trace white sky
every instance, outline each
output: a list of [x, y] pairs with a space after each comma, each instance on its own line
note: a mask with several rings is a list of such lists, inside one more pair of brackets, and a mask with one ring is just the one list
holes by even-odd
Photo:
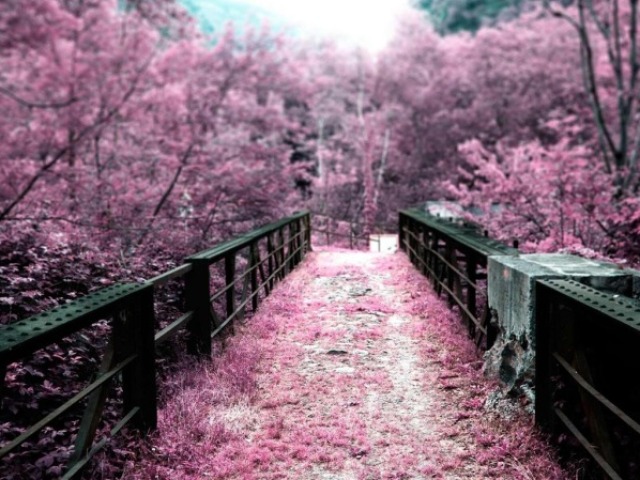
[[253, 5], [272, 12], [277, 16], [297, 27], [298, 31], [311, 34], [331, 37], [352, 42], [374, 53], [384, 47], [393, 35], [397, 19], [401, 14], [409, 9], [409, 0], [243, 0], [242, 3]]

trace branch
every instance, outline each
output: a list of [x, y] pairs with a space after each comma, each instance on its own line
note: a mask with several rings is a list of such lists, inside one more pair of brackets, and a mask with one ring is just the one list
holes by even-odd
[[613, 0], [613, 40], [615, 47], [615, 55], [610, 57], [610, 61], [616, 78], [617, 96], [620, 134], [619, 135], [619, 151], [622, 158], [623, 166], [627, 160], [629, 116], [630, 112], [629, 110], [630, 102], [626, 97], [624, 77], [619, 14], [620, 16], [618, 0]]
[[206, 221], [205, 225], [202, 227], [201, 240], [206, 240], [210, 230], [214, 225], [218, 225], [225, 222], [224, 220], [214, 222], [215, 216], [218, 210], [218, 206], [222, 199], [225, 194], [223, 190], [219, 190], [215, 199], [209, 209], [207, 214]]
[[608, 173], [612, 173], [611, 163], [608, 154], [612, 155], [615, 161], [617, 150], [614, 142], [605, 120], [602, 105], [596, 83], [594, 61], [590, 38], [586, 25], [584, 6], [584, 0], [578, 0], [578, 7], [580, 16], [579, 31], [581, 46], [581, 52], [583, 76], [586, 85], [585, 86], [591, 99], [592, 110], [595, 118], [599, 133], [599, 137], [604, 156], [606, 166]]
[[51, 217], [47, 216], [39, 217], [24, 217], [6, 217], [3, 221], [18, 222], [62, 222], [77, 226], [102, 230], [107, 231], [123, 231], [127, 232], [142, 231], [144, 228], [126, 227], [118, 227], [95, 224], [90, 222], [70, 219], [65, 217]]
[[629, 57], [631, 75], [630, 78], [630, 101], [632, 102], [634, 98], [634, 91], [637, 83], [637, 79], [640, 68], [638, 61], [638, 27], [637, 23], [638, 19], [638, 0], [631, 0], [631, 11], [630, 30], [629, 34], [630, 40], [630, 59]]
[[3, 221], [13, 210], [31, 191], [39, 180], [67, 154], [73, 148], [86, 136], [112, 119], [121, 109], [127, 102], [136, 90], [139, 81], [143, 73], [148, 67], [151, 61], [152, 55], [149, 58], [138, 71], [129, 89], [123, 96], [119, 103], [109, 111], [106, 115], [99, 119], [93, 124], [86, 127], [64, 147], [57, 152], [52, 158], [41, 167], [40, 171], [36, 173], [19, 194], [11, 203], [0, 212], [0, 221]]
[[[638, 33], [637, 29], [638, 13], [638, 0], [631, 0], [631, 19], [629, 36], [630, 44], [630, 53], [629, 62], [630, 74], [627, 109], [627, 114], [629, 118], [635, 117], [635, 94], [640, 66], [638, 62]], [[629, 177], [633, 176], [636, 167], [638, 156], [638, 149], [640, 145], [640, 123], [636, 122], [636, 131], [633, 140], [635, 144], [629, 160], [630, 173]]]
[[640, 121], [636, 120], [636, 125], [634, 139], [634, 145], [630, 154], [628, 163], [629, 171], [625, 180], [623, 184], [623, 189], [627, 190], [634, 180], [636, 173], [637, 168], [637, 164], [640, 153]]
[[596, 83], [593, 54], [591, 43], [586, 24], [585, 13], [585, 0], [578, 0], [579, 21], [577, 21], [566, 13], [552, 8], [549, 0], [545, 0], [544, 7], [551, 15], [568, 22], [577, 31], [580, 41], [580, 49], [583, 78], [587, 92], [591, 101], [591, 108], [598, 131], [598, 136], [607, 173], [613, 173], [610, 156], [615, 160], [618, 151], [612, 137], [611, 133], [607, 127]]
[[78, 99], [74, 97], [62, 102], [45, 103], [43, 102], [34, 102], [26, 100], [20, 97], [7, 88], [0, 86], [0, 94], [1, 94], [13, 100], [20, 105], [28, 108], [47, 109], [58, 109], [67, 107], [78, 101]]
[[563, 12], [552, 8], [550, 2], [547, 0], [545, 0], [544, 4], [544, 8], [553, 16], [562, 19], [566, 21], [574, 28], [580, 33], [581, 27], [575, 19]]
[[179, 166], [173, 178], [168, 187], [163, 194], [154, 211], [146, 227], [136, 243], [136, 247], [139, 247], [143, 242], [150, 231], [153, 224], [159, 213], [167, 201], [175, 187], [188, 160], [193, 150], [195, 144], [192, 142], [183, 155]]
[[605, 225], [603, 224], [601, 220], [597, 219], [595, 219], [595, 223], [600, 227], [607, 237], [614, 239], [616, 238], [615, 231], [609, 228]]
[[383, 149], [381, 157], [381, 163], [376, 180], [373, 199], [373, 205], [377, 207], [382, 182], [384, 173], [386, 167], [386, 163], [389, 149], [390, 135], [390, 131], [388, 127], [385, 132], [383, 143]]
[[595, 9], [593, 4], [593, 0], [588, 0], [587, 5], [592, 18], [597, 27], [600, 31], [604, 38], [608, 41], [610, 38], [610, 32], [608, 28], [600, 19]]
[[[601, 33], [606, 42], [606, 48], [609, 61], [614, 71], [618, 88], [623, 90], [622, 54], [621, 53], [619, 34], [619, 22], [617, 18], [617, 0], [614, 9], [614, 26], [613, 43], [610, 30], [600, 19], [593, 5], [593, 0], [587, 0], [587, 6], [591, 15], [591, 17], [598, 29]], [[615, 44], [615, 51], [612, 45]]]
[[191, 143], [187, 149], [182, 157], [181, 162], [169, 186], [162, 196], [154, 211], [152, 216], [155, 217], [157, 216], [168, 199], [174, 189], [183, 170], [186, 165], [189, 158], [190, 157], [194, 147], [194, 143]]

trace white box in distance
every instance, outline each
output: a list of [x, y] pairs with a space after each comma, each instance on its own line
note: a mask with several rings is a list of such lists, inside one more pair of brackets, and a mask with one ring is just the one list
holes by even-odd
[[369, 236], [370, 251], [375, 252], [389, 253], [393, 253], [397, 251], [398, 247], [398, 236], [395, 234], [375, 234]]

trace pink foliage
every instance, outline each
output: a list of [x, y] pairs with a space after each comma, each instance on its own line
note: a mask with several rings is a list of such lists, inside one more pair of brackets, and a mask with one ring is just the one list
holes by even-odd
[[564, 141], [550, 147], [544, 147], [538, 143], [529, 143], [513, 148], [499, 146], [496, 153], [486, 150], [479, 141], [471, 141], [461, 145], [460, 149], [467, 161], [467, 166], [459, 170], [462, 181], [458, 186], [452, 186], [450, 190], [468, 209], [480, 210], [479, 220], [499, 239], [522, 239], [523, 247], [531, 251], [556, 251], [560, 249], [572, 249], [587, 248], [600, 252], [605, 251], [611, 241], [603, 227], [615, 213], [614, 204], [615, 190], [611, 179], [593, 159], [589, 151], [581, 147], [573, 147]]
[[[344, 51], [334, 44], [308, 45], [254, 27], [241, 34], [230, 25], [212, 40], [200, 34], [179, 3], [105, 0], [96, 2], [6, 0], [0, 4], [0, 162], [0, 324], [13, 321], [118, 280], [147, 278], [172, 266], [187, 255], [303, 205], [342, 219], [337, 228], [347, 235], [395, 228], [398, 209], [438, 196], [450, 196], [479, 211], [491, 233], [537, 251], [568, 251], [596, 258], [607, 255], [639, 261], [640, 228], [636, 165], [627, 151], [622, 167], [608, 173], [597, 146], [601, 137], [582, 83], [578, 40], [569, 25], [535, 9], [510, 22], [469, 35], [439, 36], [419, 15], [408, 15], [389, 47], [376, 58]], [[419, 474], [436, 476], [463, 468], [472, 460], [464, 448], [445, 460], [441, 452], [406, 438], [382, 408], [372, 412], [387, 437], [372, 438], [363, 419], [363, 398], [372, 387], [386, 396], [396, 387], [384, 369], [366, 370], [367, 358], [382, 356], [391, 331], [383, 321], [400, 312], [416, 320], [397, 328], [420, 345], [421, 360], [442, 370], [425, 375], [424, 381], [458, 402], [438, 439], [464, 439], [485, 474], [521, 476], [520, 458], [560, 479], [541, 444], [521, 438], [497, 419], [495, 426], [480, 422], [486, 385], [478, 375], [478, 359], [445, 306], [413, 287], [422, 283], [408, 270], [397, 270], [396, 259], [376, 258], [377, 271], [337, 255], [309, 270], [321, 282], [320, 291], [335, 297], [303, 299], [299, 290], [309, 278], [293, 278], [269, 304], [267, 311], [225, 347], [212, 365], [202, 366], [165, 385], [167, 400], [155, 449], [147, 451], [139, 468], [132, 466], [134, 440], [128, 438], [119, 448], [137, 478], [277, 477], [295, 461], [299, 472], [312, 466], [331, 471], [353, 467], [361, 477], [399, 478]], [[23, 401], [26, 421], [44, 404], [73, 389], [77, 372], [88, 373], [105, 326], [99, 325], [88, 342], [45, 351], [29, 366], [10, 366], [8, 375], [18, 393], [4, 401], [9, 411]], [[637, 92], [618, 91], [604, 41], [595, 36], [594, 64], [605, 124], [619, 143], [637, 121], [616, 121], [620, 99], [636, 99]], [[290, 373], [310, 346], [329, 350], [338, 381], [318, 378], [307, 388], [304, 376]], [[70, 447], [59, 447], [30, 461], [26, 476], [57, 476]], [[403, 446], [385, 466], [362, 466], [381, 446]], [[41, 381], [46, 370], [66, 354], [74, 368], [50, 368], [64, 379], [61, 385]], [[347, 302], [329, 287], [334, 282], [370, 284], [371, 291], [348, 291]], [[373, 295], [374, 279], [398, 290], [406, 302], [394, 303], [386, 296]], [[343, 358], [340, 342], [347, 336], [356, 350], [374, 352], [368, 356]], [[65, 427], [45, 433], [41, 443], [51, 446], [74, 429]], [[330, 322], [337, 314], [359, 324], [355, 330]], [[431, 458], [416, 466], [406, 450]], [[530, 424], [517, 418], [520, 433], [529, 438]], [[344, 402], [320, 412], [326, 397]], [[620, 14], [626, 23], [632, 13], [625, 3]], [[620, 54], [628, 62], [631, 49], [624, 43]], [[313, 419], [301, 416], [306, 407], [315, 413]], [[13, 423], [2, 433], [15, 435]], [[114, 474], [105, 462], [104, 477]]]
[[568, 478], [559, 468], [525, 416], [504, 420], [482, 407], [491, 386], [481, 375], [479, 357], [455, 316], [436, 296], [404, 257], [340, 251], [324, 251], [311, 254], [304, 268], [293, 273], [263, 305], [263, 309], [229, 340], [212, 365], [201, 367], [169, 381], [167, 401], [161, 415], [161, 426], [142, 454], [127, 469], [126, 478], [316, 478], [321, 475], [390, 479], [409, 478], [425, 475], [435, 478], [450, 474], [471, 478], [531, 478], [532, 472], [557, 480]]
[[291, 127], [284, 104], [285, 98], [292, 102], [303, 90], [290, 74], [282, 40], [264, 31], [249, 30], [242, 38], [229, 27], [211, 48], [193, 28], [176, 2], [132, 2], [132, 7], [120, 12], [116, 0], [77, 4], [47, 0], [34, 7], [19, 1], [3, 4], [1, 17], [3, 77], [0, 81], [0, 107], [6, 114], [0, 120], [0, 133], [4, 139], [0, 155], [11, 166], [0, 173], [0, 227], [3, 235], [33, 232], [46, 244], [55, 240], [71, 243], [86, 242], [114, 252], [114, 258], [146, 255], [171, 245], [177, 258], [223, 237], [286, 211], [289, 198], [297, 199], [295, 190], [278, 188], [291, 181], [290, 161], [291, 150], [284, 141], [284, 132]]
[[[464, 34], [441, 37], [418, 15], [407, 15], [390, 45], [376, 59], [361, 52], [353, 55], [332, 44], [308, 45], [250, 27], [243, 36], [230, 27], [220, 30], [213, 45], [198, 32], [176, 2], [134, 2], [120, 13], [114, 0], [76, 6], [55, 0], [47, 0], [33, 6], [12, 0], [1, 7], [3, 76], [0, 80], [1, 133], [4, 139], [0, 154], [11, 166], [0, 174], [0, 226], [4, 234], [37, 233], [45, 244], [55, 237], [69, 243], [91, 243], [114, 253], [114, 262], [172, 247], [185, 254], [267, 217], [276, 216], [305, 202], [314, 209], [354, 223], [357, 234], [395, 227], [397, 209], [448, 193], [442, 182], [465, 183], [480, 204], [489, 202], [490, 185], [475, 194], [472, 178], [480, 167], [473, 159], [474, 139], [496, 158], [493, 173], [485, 166], [478, 184], [497, 182], [494, 203], [518, 203], [519, 212], [501, 215], [501, 229], [545, 250], [587, 248], [602, 253], [633, 251], [618, 229], [630, 220], [625, 196], [610, 190], [597, 165], [597, 136], [581, 81], [578, 42], [571, 26], [536, 9], [496, 28], [483, 28], [473, 37]], [[617, 109], [614, 82], [602, 45], [596, 42], [598, 85], [608, 120]], [[529, 189], [555, 194], [555, 201], [566, 205], [527, 205], [516, 196], [526, 180]], [[582, 194], [600, 186], [605, 187], [593, 206]], [[458, 177], [461, 164], [467, 173]]]

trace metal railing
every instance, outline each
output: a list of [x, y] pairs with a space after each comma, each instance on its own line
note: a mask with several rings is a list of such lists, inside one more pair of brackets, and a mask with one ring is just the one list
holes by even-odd
[[410, 260], [433, 284], [438, 295], [446, 293], [450, 306], [456, 306], [459, 310], [471, 336], [478, 347], [489, 348], [495, 340], [496, 332], [490, 322], [490, 312], [486, 294], [487, 260], [490, 255], [510, 255], [517, 254], [517, 250], [487, 237], [475, 227], [461, 221], [446, 220], [416, 209], [412, 209], [399, 212], [399, 248], [407, 254]]
[[536, 286], [536, 423], [557, 438], [564, 436], [589, 455], [605, 475], [614, 480], [640, 478], [640, 383], [640, 354], [638, 348], [640, 337], [640, 307], [636, 301], [613, 293], [602, 292], [572, 280], [538, 280]]
[[375, 238], [375, 235], [365, 235], [360, 232], [356, 224], [352, 221], [342, 220], [327, 215], [321, 214], [313, 213], [313, 218], [314, 224], [312, 230], [318, 241], [324, 241], [325, 245], [341, 244], [348, 245], [350, 249], [358, 249], [362, 248], [361, 244], [363, 244], [365, 249], [369, 249], [372, 242], [377, 244], [377, 250], [380, 251], [381, 243], [380, 237]]
[[[211, 356], [211, 340], [233, 326], [234, 320], [241, 318], [249, 306], [255, 311], [261, 298], [271, 293], [276, 282], [283, 279], [304, 257], [311, 247], [310, 213], [305, 211], [263, 227], [187, 258], [186, 263], [143, 283], [114, 285], [52, 310], [0, 328], [0, 394], [4, 391], [7, 366], [13, 362], [19, 362], [45, 347], [95, 324], [100, 319], [111, 318], [111, 335], [95, 380], [0, 448], [0, 459], [7, 457], [57, 419], [86, 400], [86, 405], [64, 479], [75, 478], [99, 450], [127, 424], [144, 432], [155, 429], [157, 415], [156, 372], [155, 348], [186, 328], [188, 353], [200, 356]], [[154, 291], [171, 280], [184, 278], [185, 311], [157, 331], [154, 309]], [[106, 436], [96, 442], [96, 435], [112, 381], [121, 375], [123, 416], [110, 430]], [[222, 286], [217, 275], [211, 275], [212, 267], [221, 270]]]
[[[589, 467], [588, 478], [600, 479], [603, 475], [614, 480], [640, 478], [640, 382], [640, 354], [638, 348], [640, 337], [640, 302], [614, 293], [600, 291], [575, 281], [555, 279], [535, 281], [535, 414], [536, 424], [551, 435], [568, 454], [574, 457], [580, 449], [591, 458], [596, 468]], [[487, 266], [489, 256], [518, 254], [517, 250], [488, 238], [476, 227], [463, 222], [443, 219], [415, 209], [399, 212], [399, 244], [416, 267], [431, 280], [438, 294], [446, 293], [450, 305], [458, 308], [476, 344], [490, 349], [497, 333], [490, 321], [490, 312], [487, 300]]]
[[[141, 430], [154, 429], [156, 422], [156, 401], [153, 334], [154, 320], [152, 286], [147, 284], [122, 284], [109, 287], [52, 310], [0, 328], [0, 380], [3, 384], [7, 365], [19, 361], [33, 353], [70, 335], [93, 325], [101, 318], [112, 317], [111, 339], [104, 354], [97, 378], [86, 387], [12, 440], [0, 448], [0, 459], [4, 458], [87, 398], [87, 406], [76, 438], [74, 452], [70, 460], [70, 467], [64, 478], [72, 478], [87, 462], [89, 457], [99, 449], [92, 445], [110, 382], [118, 375], [122, 374], [123, 402], [123, 419], [111, 430], [114, 436], [127, 422]], [[99, 446], [106, 444], [106, 439], [100, 439]]]

